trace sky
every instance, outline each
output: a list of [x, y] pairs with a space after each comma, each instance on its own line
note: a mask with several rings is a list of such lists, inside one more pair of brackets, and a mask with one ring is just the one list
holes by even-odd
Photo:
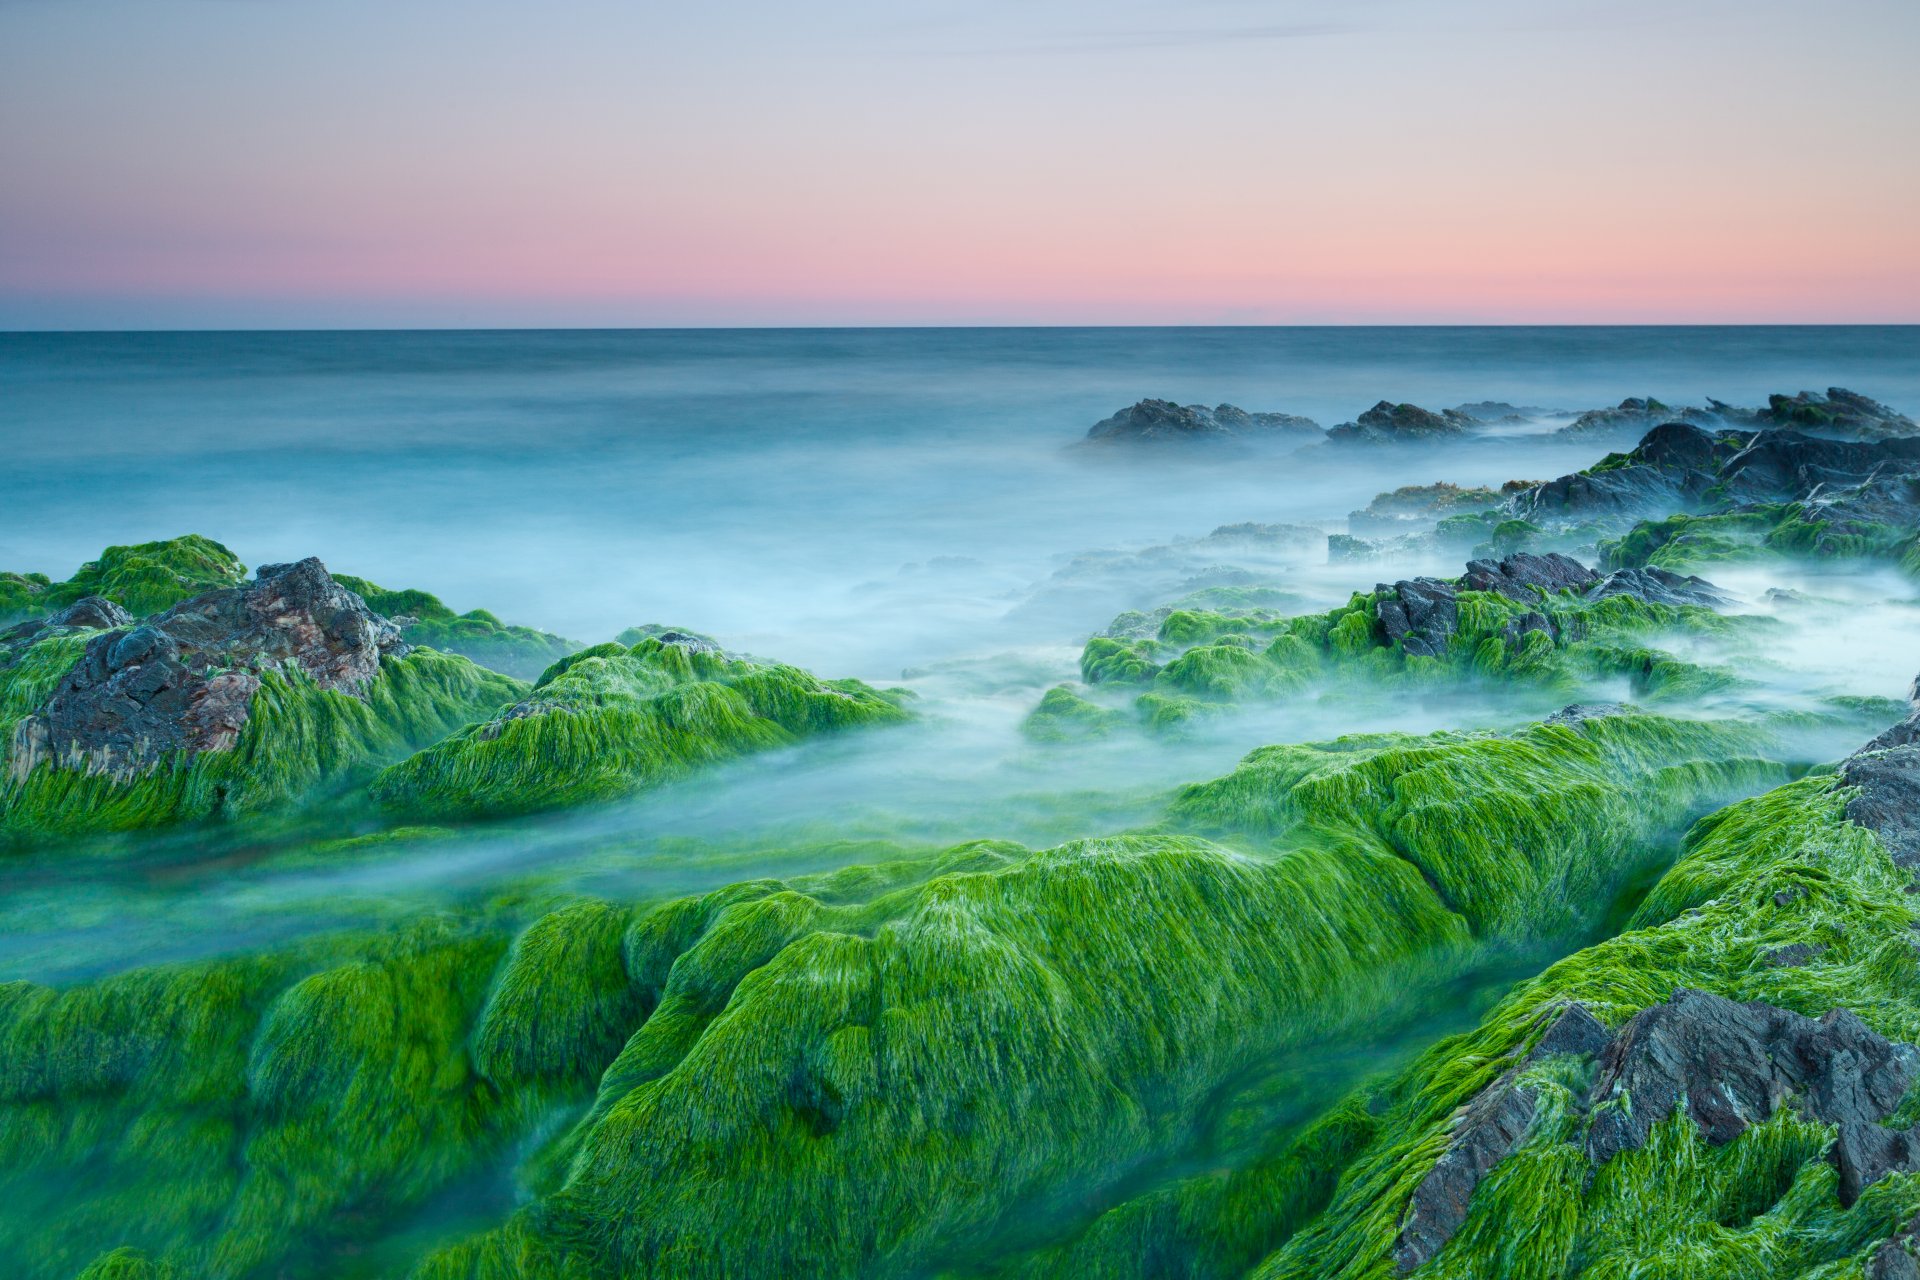
[[1920, 4], [1912, 0], [838, 0], [674, 0], [0, 0], [0, 328], [1087, 324], [1920, 322]]

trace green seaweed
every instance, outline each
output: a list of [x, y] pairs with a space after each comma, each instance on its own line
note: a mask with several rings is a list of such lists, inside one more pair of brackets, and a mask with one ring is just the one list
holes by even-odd
[[119, 604], [137, 617], [156, 613], [206, 591], [237, 585], [245, 578], [245, 568], [228, 548], [202, 535], [189, 535], [136, 545], [107, 547], [98, 558], [85, 564], [66, 582], [53, 582], [44, 574], [0, 574], [0, 624], [59, 610], [87, 596], [100, 596]]
[[395, 812], [458, 817], [496, 816], [618, 799], [707, 765], [845, 728], [905, 720], [899, 701], [852, 680], [822, 680], [794, 667], [765, 664], [647, 638], [624, 651], [606, 647], [556, 664], [528, 696], [487, 722], [470, 726], [380, 773], [370, 788], [375, 799]]
[[461, 655], [485, 667], [522, 680], [532, 680], [556, 661], [581, 648], [577, 643], [533, 628], [507, 624], [483, 608], [458, 615], [431, 593], [414, 589], [390, 591], [361, 578], [336, 573], [335, 580], [361, 597], [372, 611], [402, 621], [402, 637], [409, 643]]

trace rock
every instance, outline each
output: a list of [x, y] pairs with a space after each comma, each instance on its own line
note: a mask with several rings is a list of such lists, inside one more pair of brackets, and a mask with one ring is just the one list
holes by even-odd
[[1427, 485], [1409, 485], [1375, 496], [1365, 509], [1349, 513], [1349, 532], [1356, 534], [1395, 534], [1434, 523], [1451, 515], [1476, 513], [1491, 510], [1508, 498], [1530, 486], [1523, 483], [1508, 482], [1514, 487], [1500, 490], [1482, 487], [1467, 488], [1443, 482]]
[[1811, 945], [1803, 943], [1796, 943], [1762, 952], [1761, 961], [1770, 967], [1782, 968], [1803, 967], [1828, 949], [1823, 945]]
[[1334, 427], [1325, 434], [1328, 442], [1346, 444], [1374, 444], [1407, 443], [1454, 438], [1464, 435], [1475, 425], [1474, 420], [1456, 411], [1450, 410], [1438, 413], [1410, 404], [1397, 404], [1382, 400], [1353, 422]]
[[[1920, 1068], [1920, 1050], [1881, 1038], [1847, 1009], [1835, 1009], [1816, 1020], [1762, 1003], [1740, 1004], [1705, 991], [1681, 989], [1667, 1002], [1632, 1017], [1602, 1055], [1588, 1101], [1594, 1115], [1587, 1137], [1588, 1155], [1597, 1165], [1645, 1144], [1653, 1126], [1682, 1106], [1710, 1144], [1725, 1145], [1752, 1124], [1764, 1122], [1792, 1097], [1800, 1097], [1802, 1110], [1817, 1121], [1838, 1126], [1873, 1125], [1894, 1111]], [[1843, 1188], [1852, 1177], [1859, 1187], [1877, 1176], [1868, 1163], [1842, 1166]], [[1880, 1149], [1861, 1137], [1858, 1150], [1869, 1158]]]
[[1920, 423], [1866, 396], [1838, 387], [1830, 387], [1824, 395], [1809, 390], [1793, 395], [1775, 394], [1769, 397], [1769, 407], [1756, 415], [1763, 423], [1833, 438], [1871, 440], [1920, 434]]
[[1481, 424], [1516, 424], [1532, 422], [1542, 418], [1560, 416], [1557, 411], [1535, 406], [1517, 406], [1508, 402], [1482, 401], [1458, 405], [1445, 413], [1464, 417]]
[[133, 622], [132, 615], [116, 603], [99, 596], [87, 596], [48, 616], [24, 621], [0, 632], [0, 646], [34, 641], [50, 630], [65, 629], [109, 629], [127, 626]]
[[1318, 441], [1324, 434], [1321, 426], [1309, 418], [1282, 413], [1252, 413], [1226, 403], [1211, 409], [1201, 405], [1182, 406], [1168, 400], [1144, 399], [1092, 426], [1086, 437], [1090, 441], [1163, 440], [1210, 438], [1285, 439], [1303, 443]]
[[1592, 585], [1585, 593], [1585, 598], [1592, 601], [1618, 595], [1631, 595], [1648, 603], [1678, 606], [1689, 605], [1722, 608], [1734, 602], [1710, 582], [1696, 576], [1678, 574], [1655, 567], [1618, 570]]
[[1536, 599], [1540, 592], [1551, 593], [1583, 587], [1597, 580], [1597, 574], [1570, 557], [1557, 553], [1542, 555], [1521, 552], [1497, 561], [1486, 559], [1470, 561], [1462, 582], [1463, 589], [1497, 593], [1517, 602], [1526, 602]]
[[[1846, 805], [1847, 819], [1876, 833], [1897, 865], [1910, 870], [1920, 870], [1920, 743], [1911, 742], [1880, 748], [1873, 744], [1845, 760], [1837, 773], [1843, 786], [1859, 789]], [[1910, 719], [1896, 732], [1914, 733], [1914, 721]], [[1890, 731], [1873, 741], [1878, 744], [1897, 731]]]
[[1865, 1270], [1866, 1280], [1920, 1280], [1920, 1266], [1911, 1250], [1914, 1228], [1910, 1227], [1904, 1235], [1883, 1242], [1870, 1259]]
[[1409, 1199], [1394, 1246], [1394, 1262], [1402, 1275], [1412, 1271], [1435, 1256], [1465, 1221], [1472, 1194], [1488, 1172], [1514, 1149], [1532, 1122], [1537, 1105], [1536, 1092], [1516, 1081], [1524, 1066], [1556, 1054], [1599, 1052], [1610, 1040], [1607, 1031], [1582, 1005], [1570, 1004], [1560, 1012], [1529, 1054], [1457, 1112], [1448, 1146]]
[[[147, 771], [173, 752], [194, 753], [229, 750], [237, 741], [264, 673], [283, 667], [297, 668], [321, 688], [358, 696], [377, 673], [382, 656], [406, 653], [395, 625], [368, 610], [361, 598], [335, 582], [316, 558], [293, 564], [262, 566], [253, 582], [204, 593], [132, 627], [121, 625], [94, 638], [42, 708], [19, 722], [12, 745], [10, 767], [16, 778], [42, 762], [125, 778]], [[115, 615], [95, 607], [82, 616], [107, 620]]]
[[1424, 577], [1376, 587], [1376, 611], [1390, 642], [1398, 642], [1409, 656], [1444, 656], [1457, 629], [1458, 609], [1454, 585], [1443, 581]]
[[1543, 723], [1572, 727], [1577, 726], [1587, 721], [1622, 714], [1628, 709], [1621, 703], [1597, 703], [1593, 704], [1574, 704], [1560, 710], [1547, 718]]

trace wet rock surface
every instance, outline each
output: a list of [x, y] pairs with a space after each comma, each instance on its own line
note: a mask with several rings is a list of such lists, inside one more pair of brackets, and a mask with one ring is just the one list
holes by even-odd
[[1828, 517], [1884, 523], [1914, 522], [1920, 515], [1920, 436], [1866, 441], [1816, 437], [1797, 430], [1712, 430], [1685, 423], [1666, 423], [1652, 429], [1630, 453], [1615, 455], [1596, 467], [1557, 478], [1518, 495], [1509, 504], [1510, 515], [1544, 526], [1654, 518], [1709, 509], [1735, 511], [1766, 503], [1817, 500]]
[[[203, 594], [134, 625], [120, 625], [94, 638], [42, 708], [19, 723], [11, 751], [11, 770], [20, 777], [42, 763], [126, 777], [148, 770], [170, 754], [228, 750], [237, 742], [265, 671], [296, 667], [321, 688], [358, 695], [377, 672], [382, 656], [406, 653], [395, 624], [371, 612], [360, 598], [334, 581], [317, 558], [292, 564], [263, 566], [252, 582]], [[96, 608], [85, 617], [112, 619], [115, 614]]]
[[1648, 603], [1676, 606], [1690, 605], [1720, 608], [1733, 604], [1733, 600], [1710, 582], [1697, 576], [1678, 574], [1658, 567], [1621, 569], [1592, 585], [1584, 594], [1586, 599], [1595, 600], [1621, 595], [1632, 596]]
[[84, 629], [110, 629], [131, 625], [134, 619], [125, 609], [113, 602], [98, 596], [87, 596], [51, 615], [27, 620], [0, 631], [0, 645], [31, 643], [52, 632]]
[[[1920, 1073], [1920, 1048], [1886, 1040], [1844, 1007], [1814, 1019], [1760, 1002], [1739, 1003], [1708, 992], [1681, 988], [1668, 1001], [1637, 1013], [1613, 1034], [1577, 1004], [1566, 1007], [1527, 1055], [1457, 1111], [1446, 1149], [1408, 1200], [1393, 1256], [1402, 1275], [1434, 1257], [1466, 1220], [1473, 1192], [1497, 1164], [1521, 1144], [1537, 1110], [1538, 1098], [1519, 1078], [1527, 1065], [1551, 1054], [1595, 1056], [1595, 1076], [1586, 1096], [1586, 1154], [1596, 1166], [1646, 1144], [1655, 1125], [1682, 1112], [1710, 1144], [1723, 1145], [1787, 1107], [1837, 1130], [1828, 1158], [1838, 1171], [1842, 1204], [1851, 1205], [1864, 1189], [1889, 1173], [1920, 1171], [1920, 1135], [1883, 1125]], [[1905, 1275], [1889, 1254], [1887, 1276]]]
[[1828, 434], [1849, 439], [1875, 439], [1920, 434], [1920, 426], [1914, 420], [1867, 396], [1839, 387], [1829, 387], [1825, 394], [1805, 390], [1794, 395], [1776, 394], [1769, 397], [1769, 407], [1755, 415], [1757, 420], [1770, 425], [1792, 428], [1814, 434]]
[[1876, 833], [1897, 865], [1910, 870], [1920, 870], [1920, 678], [1909, 689], [1911, 711], [1905, 720], [1883, 732], [1841, 763], [1837, 776], [1841, 785], [1858, 789], [1846, 806], [1847, 819]]
[[1609, 1039], [1605, 1028], [1582, 1005], [1567, 1005], [1528, 1054], [1458, 1112], [1448, 1146], [1414, 1192], [1403, 1216], [1392, 1256], [1402, 1275], [1429, 1261], [1465, 1222], [1473, 1192], [1486, 1175], [1519, 1144], [1532, 1122], [1537, 1108], [1537, 1093], [1517, 1080], [1523, 1068], [1545, 1057], [1561, 1054], [1592, 1054], [1600, 1051]]
[[1343, 444], [1391, 444], [1450, 439], [1464, 435], [1477, 425], [1476, 420], [1456, 410], [1436, 412], [1410, 404], [1397, 404], [1382, 400], [1358, 417], [1354, 422], [1341, 424], [1326, 431], [1328, 443]]
[[1559, 553], [1544, 554], [1518, 553], [1502, 560], [1480, 559], [1469, 562], [1461, 583], [1463, 589], [1496, 593], [1519, 602], [1534, 600], [1543, 591], [1550, 594], [1563, 590], [1579, 588], [1597, 581], [1599, 575], [1578, 561]]
[[1318, 441], [1325, 434], [1318, 423], [1306, 417], [1275, 412], [1250, 412], [1226, 403], [1211, 408], [1201, 405], [1182, 405], [1163, 399], [1144, 399], [1094, 425], [1085, 437], [1091, 441], [1159, 441], [1204, 438], [1265, 438], [1294, 439], [1303, 444]]

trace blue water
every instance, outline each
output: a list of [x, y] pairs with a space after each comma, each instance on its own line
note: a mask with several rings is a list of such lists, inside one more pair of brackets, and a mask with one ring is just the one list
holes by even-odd
[[[200, 531], [228, 543], [249, 565], [317, 553], [333, 567], [592, 641], [644, 620], [699, 627], [742, 647], [845, 673], [885, 677], [901, 666], [967, 652], [978, 637], [1001, 638], [1007, 613], [1065, 557], [1093, 547], [1140, 546], [1242, 520], [1338, 522], [1378, 490], [1409, 481], [1537, 478], [1591, 462], [1592, 447], [1483, 449], [1435, 460], [1373, 457], [1339, 468], [1282, 456], [1133, 459], [1071, 447], [1091, 423], [1143, 395], [1285, 410], [1335, 424], [1384, 397], [1437, 407], [1484, 398], [1575, 410], [1648, 394], [1675, 403], [1761, 403], [1768, 392], [1841, 384], [1920, 413], [1920, 328], [1764, 328], [1141, 329], [0, 334], [0, 439], [8, 467], [0, 567], [65, 575], [104, 545]], [[1092, 609], [1086, 617], [1050, 615], [1035, 627], [1065, 644], [1106, 621]]]

